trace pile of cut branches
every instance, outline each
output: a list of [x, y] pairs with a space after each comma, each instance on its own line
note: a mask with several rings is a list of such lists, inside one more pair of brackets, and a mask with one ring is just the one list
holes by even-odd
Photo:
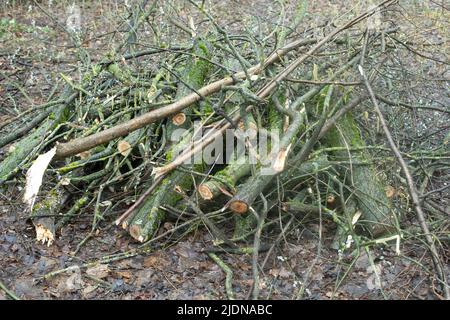
[[[45, 103], [1, 125], [5, 133], [0, 139], [0, 148], [10, 144], [9, 152], [0, 165], [0, 184], [6, 184], [27, 171], [27, 199], [38, 240], [51, 245], [58, 231], [68, 223], [76, 223], [78, 214], [92, 214], [92, 235], [103, 221], [111, 219], [140, 243], [150, 243], [158, 234], [159, 228], [167, 218], [183, 221], [178, 228], [188, 232], [194, 222], [206, 225], [221, 250], [243, 250], [238, 244], [254, 236], [252, 251], [255, 256], [267, 246], [260, 243], [261, 233], [275, 224], [266, 222], [269, 216], [276, 216], [285, 224], [293, 218], [308, 215], [320, 215], [336, 223], [335, 249], [345, 250], [354, 242], [370, 244], [379, 241], [400, 240], [399, 216], [392, 206], [388, 180], [370, 153], [362, 132], [359, 106], [364, 103], [377, 104], [378, 99], [372, 88], [377, 82], [384, 62], [393, 48], [391, 37], [400, 31], [391, 23], [376, 24], [374, 19], [383, 19], [397, 1], [388, 0], [345, 19], [337, 26], [323, 25], [323, 37], [313, 30], [305, 30], [300, 34], [295, 31], [306, 11], [301, 0], [293, 17], [266, 34], [247, 32], [238, 34], [225, 30], [206, 8], [190, 1], [192, 15], [187, 24], [165, 17], [182, 32], [177, 46], [169, 44], [171, 35], [163, 33], [164, 27], [153, 20], [156, 41], [142, 50], [139, 45], [140, 31], [159, 10], [157, 1], [149, 5], [145, 0], [133, 11], [124, 42], [97, 62], [91, 63], [74, 31], [69, 31], [78, 49], [84, 72], [79, 79], [60, 74], [66, 84], [63, 91]], [[223, 227], [232, 218], [233, 234], [224, 231]], [[39, 191], [45, 169], [44, 187]]]

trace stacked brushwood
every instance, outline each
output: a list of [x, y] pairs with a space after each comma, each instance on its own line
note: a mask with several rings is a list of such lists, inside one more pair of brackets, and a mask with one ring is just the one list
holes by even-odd
[[[114, 219], [118, 227], [126, 229], [134, 239], [144, 243], [153, 238], [164, 221], [174, 215], [179, 218], [198, 216], [222, 243], [229, 246], [255, 233], [264, 216], [274, 214], [286, 217], [321, 214], [337, 224], [336, 245], [341, 246], [353, 231], [371, 238], [394, 231], [397, 220], [385, 191], [386, 183], [367, 149], [360, 125], [360, 105], [368, 101], [357, 66], [363, 63], [372, 84], [377, 82], [377, 74], [370, 71], [380, 64], [390, 47], [385, 45], [386, 35], [397, 32], [395, 25], [375, 30], [360, 27], [376, 10], [371, 9], [340, 27], [325, 26], [325, 37], [317, 38], [305, 31], [300, 38], [294, 31], [298, 22], [295, 18], [291, 27], [282, 28], [268, 37], [232, 34], [223, 29], [201, 6], [199, 12], [210, 26], [205, 32], [186, 26], [178, 26], [188, 32], [183, 43], [177, 46], [159, 44], [141, 51], [128, 43], [139, 39], [139, 24], [145, 23], [145, 17], [134, 19], [137, 27], [131, 28], [127, 43], [94, 64], [86, 64], [81, 78], [76, 80], [61, 74], [66, 86], [62, 92], [37, 110], [2, 126], [1, 148], [8, 145], [9, 152], [0, 164], [0, 184], [22, 177], [38, 155], [56, 147], [54, 157], [44, 177], [44, 183], [30, 214], [40, 241], [51, 243], [55, 240], [55, 234], [68, 223], [76, 223], [78, 214], [91, 214], [93, 232], [103, 220]], [[234, 233], [231, 237], [220, 230], [220, 221], [208, 213], [215, 210], [234, 219]], [[277, 139], [271, 138], [266, 145], [268, 153], [264, 154], [258, 147], [265, 132], [278, 132]], [[245, 146], [241, 153], [227, 154], [225, 146], [239, 141]], [[208, 148], [222, 141], [223, 149], [212, 152]], [[379, 8], [384, 9], [396, 1], [382, 1]], [[236, 135], [230, 137], [228, 128]], [[25, 121], [15, 130], [19, 121]]]

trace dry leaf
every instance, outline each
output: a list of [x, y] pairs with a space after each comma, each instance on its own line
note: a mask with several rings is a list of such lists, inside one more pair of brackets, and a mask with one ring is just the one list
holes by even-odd
[[194, 24], [194, 20], [193, 20], [192, 16], [189, 16], [189, 25], [191, 29], [191, 34], [192, 38], [195, 38], [197, 34], [196, 33], [197, 30]]
[[89, 285], [87, 287], [83, 289], [82, 293], [83, 295], [87, 295], [93, 292], [98, 288], [97, 286]]
[[173, 227], [173, 223], [167, 222], [166, 221], [163, 225], [163, 227], [165, 230], [169, 230], [173, 229], [174, 225]]
[[96, 278], [101, 279], [107, 277], [110, 271], [110, 270], [107, 264], [99, 264], [95, 266], [87, 269], [86, 272], [89, 275]]
[[269, 274], [275, 277], [288, 278], [291, 276], [292, 276], [292, 272], [291, 272], [287, 270], [283, 267], [279, 268], [281, 269], [273, 269], [269, 270]]
[[317, 64], [314, 64], [313, 67], [313, 79], [314, 81], [318, 81], [318, 68]]
[[144, 259], [143, 266], [148, 268], [155, 267], [156, 264], [157, 266], [158, 261], [158, 257], [156, 256], [151, 256]]
[[117, 271], [116, 274], [120, 277], [126, 279], [131, 279], [132, 277], [132, 273], [129, 271]]
[[[7, 115], [3, 115], [1, 116], [0, 117], [0, 123], [1, 123], [10, 119], [11, 117]], [[0, 91], [4, 91], [2, 90], [0, 90]]]
[[149, 268], [164, 269], [169, 263], [169, 262], [161, 253], [157, 253], [144, 259], [143, 264], [144, 267]]
[[366, 110], [363, 114], [363, 117], [366, 123], [368, 124], [369, 122], [369, 114]]
[[80, 273], [75, 272], [65, 280], [62, 284], [58, 289], [64, 292], [73, 292], [79, 290], [83, 287], [84, 283], [84, 282], [81, 277]]
[[128, 156], [131, 151], [131, 146], [127, 141], [123, 140], [120, 140], [118, 144], [118, 150], [122, 156], [126, 157], [127, 156]]
[[57, 288], [58, 291], [63, 292], [73, 292], [81, 289], [84, 285], [84, 283], [81, 276], [81, 271], [79, 267], [80, 266], [75, 265], [70, 267], [69, 267], [67, 271], [71, 275], [67, 278], [62, 278]]

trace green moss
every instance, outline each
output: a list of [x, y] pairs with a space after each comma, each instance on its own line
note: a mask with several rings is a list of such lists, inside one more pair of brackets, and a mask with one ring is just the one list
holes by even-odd
[[200, 108], [201, 112], [198, 112], [199, 114], [207, 116], [213, 113], [214, 111], [214, 109], [212, 105], [209, 101], [200, 101]]
[[79, 161], [74, 161], [63, 167], [58, 169], [58, 173], [63, 174], [71, 171], [83, 165], [83, 163]]
[[10, 177], [15, 174], [21, 169], [20, 166], [23, 160], [25, 160], [30, 154], [31, 150], [37, 146], [47, 134], [48, 131], [54, 127], [56, 120], [46, 119], [38, 128], [32, 131], [29, 135], [22, 138], [19, 142], [15, 143], [13, 147], [13, 151], [0, 163], [0, 182], [5, 181]]
[[62, 193], [57, 187], [52, 189], [47, 193], [45, 198], [35, 204], [33, 208], [32, 216], [37, 216], [45, 214], [55, 214], [55, 209], [56, 209], [60, 206], [62, 198]]
[[[235, 223], [233, 235], [234, 240], [235, 239], [242, 239], [246, 235], [250, 234], [251, 230], [255, 227], [257, 222], [255, 216], [252, 214], [249, 214], [245, 215], [234, 215]], [[252, 253], [253, 249], [253, 247], [246, 247], [248, 248], [243, 247], [241, 252], [244, 254], [248, 253]]]
[[226, 182], [227, 185], [230, 186], [234, 187], [236, 182], [236, 179], [234, 175], [233, 177], [231, 170], [226, 168], [227, 169], [222, 170], [215, 175], [215, 177]]
[[186, 191], [190, 189], [193, 183], [191, 175], [188, 173], [174, 171], [160, 183], [161, 184], [157, 190], [144, 204], [138, 211], [131, 223], [135, 225], [138, 225], [142, 227], [141, 235], [145, 238], [144, 241], [151, 237], [157, 230], [165, 217], [165, 213], [158, 207], [165, 205], [175, 206], [183, 197], [173, 190], [177, 186], [181, 187], [181, 189]]
[[[355, 193], [359, 207], [363, 215], [363, 220], [372, 234], [377, 235], [385, 232], [389, 229], [381, 224], [393, 224], [393, 218], [392, 211], [390, 207], [390, 201], [387, 197], [384, 190], [384, 183], [380, 179], [374, 166], [372, 165], [365, 165], [353, 164], [351, 168], [351, 178], [350, 182], [354, 183]], [[358, 126], [351, 113], [347, 113], [337, 122], [337, 128], [333, 128], [324, 138], [326, 145], [330, 147], [343, 147], [331, 153], [338, 160], [344, 160], [349, 158], [348, 148], [358, 148], [358, 151], [352, 151], [350, 155], [352, 162], [365, 163], [371, 163], [371, 155], [364, 149], [365, 144]]]
[[137, 82], [137, 80], [132, 76], [130, 71], [126, 68], [123, 66], [119, 66], [117, 63], [113, 63], [108, 66], [107, 70], [117, 79], [126, 85], [132, 84], [133, 82]]
[[[210, 63], [201, 57], [208, 59], [212, 56], [211, 55], [204, 40], [198, 40], [194, 47], [194, 52], [193, 52], [195, 56], [193, 64], [188, 65], [184, 72], [184, 80], [191, 86], [197, 89], [203, 86], [205, 77], [206, 77], [210, 68]], [[185, 96], [186, 91], [190, 91], [190, 88], [184, 88], [182, 96]]]

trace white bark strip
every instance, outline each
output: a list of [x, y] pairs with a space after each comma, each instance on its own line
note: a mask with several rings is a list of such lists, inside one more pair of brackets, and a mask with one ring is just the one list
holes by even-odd
[[26, 174], [26, 181], [25, 192], [23, 198], [24, 203], [28, 205], [28, 208], [31, 213], [36, 198], [42, 183], [43, 176], [49, 164], [53, 158], [56, 152], [56, 147], [50, 150], [46, 153], [38, 156], [38, 157], [33, 164], [28, 170]]

